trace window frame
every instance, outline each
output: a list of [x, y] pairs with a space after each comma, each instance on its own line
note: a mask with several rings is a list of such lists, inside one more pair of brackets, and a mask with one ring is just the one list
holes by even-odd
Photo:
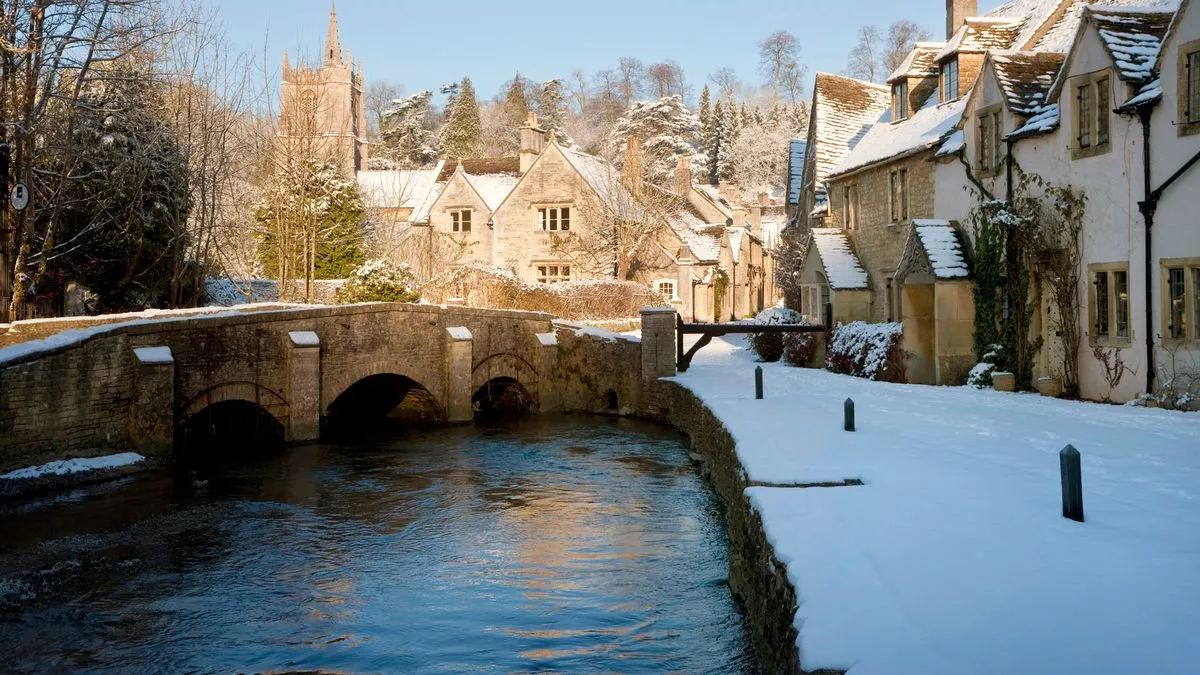
[[1177, 49], [1177, 100], [1177, 135], [1182, 136], [1200, 133], [1200, 67], [1200, 38], [1180, 45]]
[[906, 120], [910, 116], [908, 94], [909, 96], [909, 88], [907, 79], [902, 79], [892, 86], [893, 108], [893, 123], [900, 122]]
[[[1200, 343], [1200, 256], [1189, 258], [1160, 258], [1161, 317], [1160, 326], [1163, 345], [1183, 345], [1189, 343]], [[1181, 334], [1177, 335], [1172, 332], [1175, 315], [1172, 310], [1172, 299], [1171, 270], [1182, 269], [1182, 309], [1181, 320], [1183, 324]]]
[[675, 279], [667, 278], [662, 278], [653, 280], [653, 287], [655, 291], [661, 295], [663, 295], [661, 286], [665, 284], [670, 284], [671, 288], [671, 294], [668, 296], [664, 296], [669, 302], [676, 302], [680, 301], [680, 297], [678, 291], [679, 282]]
[[[1134, 334], [1130, 303], [1131, 295], [1129, 291], [1129, 261], [1097, 263], [1089, 264], [1087, 268], [1088, 299], [1088, 332], [1089, 344], [1109, 347], [1124, 348], [1132, 345]], [[1122, 275], [1125, 280], [1124, 298], [1118, 291], [1117, 276]], [[1101, 315], [1106, 320], [1106, 332], [1102, 333], [1099, 330]], [[1121, 334], [1121, 316], [1125, 320], [1124, 335]], [[1103, 291], [1098, 283], [1103, 275]]]
[[942, 103], [950, 102], [959, 99], [958, 65], [959, 66], [957, 55], [942, 64], [941, 71], [941, 89], [942, 93], [941, 100]]
[[533, 208], [535, 216], [535, 222], [539, 231], [553, 233], [570, 232], [573, 225], [573, 206], [569, 204], [536, 204]]
[[572, 280], [572, 269], [574, 266], [572, 262], [557, 260], [533, 261], [532, 266], [534, 272], [535, 282], [543, 284], [564, 283]]
[[451, 221], [451, 225], [450, 229], [452, 233], [468, 233], [472, 232], [473, 209], [469, 208], [452, 208], [447, 210]]
[[1004, 164], [1002, 118], [1002, 104], [994, 104], [980, 109], [976, 114], [976, 168], [982, 175], [995, 175], [1000, 172]]
[[1106, 154], [1111, 150], [1111, 126], [1113, 94], [1112, 89], [1114, 81], [1111, 68], [1071, 78], [1071, 90], [1074, 94], [1073, 115], [1072, 119], [1074, 134], [1071, 143], [1071, 159], [1075, 160]]
[[889, 201], [889, 216], [892, 224], [898, 224], [908, 220], [909, 216], [908, 171], [906, 167], [888, 171]]

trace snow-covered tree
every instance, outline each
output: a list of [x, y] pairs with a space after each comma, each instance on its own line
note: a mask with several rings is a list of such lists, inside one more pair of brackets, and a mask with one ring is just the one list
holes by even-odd
[[629, 139], [634, 138], [640, 139], [645, 171], [652, 182], [659, 184], [668, 184], [671, 180], [677, 162], [680, 157], [692, 157], [700, 147], [700, 122], [698, 116], [685, 106], [680, 96], [666, 96], [656, 101], [635, 103], [633, 107], [617, 121], [610, 139], [619, 158], [624, 156]]
[[732, 149], [743, 127], [743, 120], [744, 104], [740, 110], [732, 101], [727, 101], [717, 121], [717, 144], [716, 175], [717, 181], [727, 181], [732, 180], [734, 174]]
[[767, 121], [762, 124], [754, 124], [743, 129], [729, 147], [728, 153], [730, 177], [741, 189], [756, 192], [782, 188], [788, 164], [789, 141], [794, 136], [791, 128]]
[[439, 154], [439, 144], [435, 133], [426, 127], [426, 123], [432, 92], [427, 90], [393, 102], [393, 107], [382, 114], [382, 128], [379, 138], [379, 142], [373, 152], [377, 157], [395, 162], [402, 167], [417, 167], [433, 162]]
[[473, 86], [469, 78], [464, 78], [454, 98], [453, 108], [448, 121], [442, 132], [442, 145], [445, 156], [455, 158], [474, 157], [481, 138], [481, 128], [480, 109]]
[[539, 124], [558, 144], [566, 146], [572, 146], [573, 142], [563, 129], [567, 106], [563, 83], [561, 79], [553, 79], [543, 83], [539, 92], [538, 101]]
[[525, 122], [530, 108], [527, 92], [529, 81], [518, 72], [506, 87], [500, 101], [504, 120], [515, 129]]
[[396, 302], [413, 303], [419, 301], [420, 297], [415, 276], [411, 268], [406, 264], [399, 264], [380, 259], [374, 259], [365, 262], [353, 270], [337, 295], [338, 302], [344, 304], [368, 302]]

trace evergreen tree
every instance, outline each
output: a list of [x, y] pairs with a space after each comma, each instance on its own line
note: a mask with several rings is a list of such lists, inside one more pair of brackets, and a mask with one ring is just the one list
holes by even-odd
[[563, 129], [563, 123], [567, 106], [566, 99], [563, 93], [563, 84], [561, 79], [552, 79], [542, 84], [538, 99], [539, 124], [558, 144], [566, 146], [572, 146], [573, 142]]
[[709, 88], [706, 84], [701, 93], [699, 114], [701, 125], [701, 134], [700, 149], [703, 156], [702, 162], [697, 168], [707, 177], [711, 178], [716, 159], [716, 126], [714, 122], [714, 113], [711, 106], [711, 97]]
[[711, 121], [711, 97], [709, 88], [706, 83], [702, 90], [700, 99], [699, 116], [702, 129], [707, 128]]
[[481, 127], [480, 110], [470, 78], [464, 78], [454, 98], [453, 111], [442, 133], [442, 143], [444, 154], [452, 158], [467, 158], [473, 156], [481, 138]]
[[733, 147], [739, 137], [744, 126], [743, 120], [745, 119], [746, 109], [743, 102], [740, 109], [736, 107], [733, 101], [729, 101], [723, 117], [723, 126], [720, 137], [717, 166], [717, 177], [719, 181], [730, 181], [734, 179], [735, 174], [733, 156]]
[[451, 82], [442, 85], [439, 91], [448, 97], [446, 103], [443, 108], [440, 122], [444, 125], [451, 119], [461, 85], [455, 82]]
[[405, 168], [416, 167], [428, 164], [436, 160], [439, 150], [439, 146], [436, 134], [425, 126], [425, 121], [428, 114], [432, 92], [427, 90], [402, 99], [395, 101], [392, 108], [382, 113], [383, 122], [378, 141], [372, 149], [373, 159], [377, 157], [390, 160]]
[[526, 92], [527, 81], [518, 72], [508, 85], [503, 96], [502, 103], [505, 119], [512, 128], [516, 128], [525, 122], [530, 108]]
[[765, 123], [765, 119], [762, 114], [760, 107], [756, 105], [753, 110], [752, 116], [753, 124], [756, 126], [761, 126]]
[[667, 96], [652, 102], [638, 102], [623, 116], [617, 122], [610, 138], [623, 158], [628, 139], [640, 138], [645, 171], [653, 183], [668, 184], [674, 174], [674, 169], [679, 158], [693, 156], [700, 147], [700, 122], [698, 116], [686, 108], [680, 96]]
[[728, 124], [726, 107], [722, 101], [718, 99], [711, 116], [709, 133], [705, 137], [706, 151], [709, 157], [708, 172], [709, 182], [714, 185], [718, 183], [720, 175], [719, 173], [720, 159], [724, 146], [724, 141], [728, 134]]

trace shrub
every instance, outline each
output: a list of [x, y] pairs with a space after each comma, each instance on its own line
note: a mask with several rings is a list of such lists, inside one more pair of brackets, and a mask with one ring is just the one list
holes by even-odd
[[420, 294], [416, 289], [415, 275], [407, 264], [397, 264], [378, 259], [365, 262], [354, 270], [341, 288], [337, 291], [337, 302], [344, 304], [366, 302], [401, 302], [414, 303], [420, 300]]
[[[763, 362], [775, 362], [781, 359], [784, 352], [783, 334], [775, 332], [769, 333], [752, 333], [748, 335], [752, 349]], [[804, 323], [802, 315], [793, 310], [780, 307], [774, 307], [761, 311], [751, 322], [755, 324], [780, 325], [785, 324], [800, 324]]]
[[978, 363], [968, 372], [966, 385], [987, 390], [992, 387], [992, 374], [1001, 360], [1002, 345], [992, 344], [984, 355], [982, 361]]
[[434, 302], [446, 302], [453, 297], [467, 300], [470, 306], [498, 309], [511, 309], [543, 312], [571, 320], [599, 320], [622, 319], [637, 316], [643, 307], [670, 306], [669, 302], [643, 284], [612, 279], [600, 279], [551, 284], [527, 283], [505, 269], [475, 265], [464, 265], [432, 281], [423, 289], [427, 298]]
[[813, 358], [817, 351], [820, 339], [827, 339], [827, 334], [809, 333], [788, 333], [782, 335], [783, 349], [783, 359], [786, 364], [795, 367], [812, 367]]
[[887, 382], [905, 382], [905, 363], [907, 356], [903, 350], [902, 337], [902, 323], [884, 323], [872, 324], [860, 321], [847, 324], [839, 324], [833, 331], [827, 351], [827, 368], [833, 372]]

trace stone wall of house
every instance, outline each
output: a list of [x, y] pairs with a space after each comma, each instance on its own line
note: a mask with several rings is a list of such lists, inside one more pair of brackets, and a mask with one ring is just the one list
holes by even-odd
[[[455, 261], [460, 263], [473, 262], [488, 265], [492, 264], [492, 248], [493, 230], [486, 225], [491, 215], [487, 205], [461, 173], [456, 173], [447, 184], [430, 210], [430, 224], [435, 232], [452, 237], [457, 242], [463, 242], [466, 246], [465, 252]], [[467, 233], [453, 232], [451, 210], [471, 209], [471, 231]], [[454, 246], [450, 241], [445, 245]]]
[[943, 280], [935, 284], [935, 305], [937, 342], [936, 347], [936, 384], [953, 386], [964, 383], [967, 374], [977, 361], [974, 348], [974, 325], [975, 311], [973, 282]]
[[[537, 208], [543, 205], [568, 206], [572, 208], [570, 222], [571, 233], [579, 234], [586, 231], [588, 216], [597, 216], [598, 208], [590, 198], [593, 194], [584, 183], [574, 168], [558, 149], [550, 147], [543, 153], [493, 216], [495, 223], [492, 260], [496, 265], [514, 270], [519, 277], [528, 282], [537, 282], [535, 264], [541, 262], [570, 264], [568, 256], [554, 253], [554, 240], [562, 233], [542, 231], [537, 218]], [[571, 279], [599, 278], [607, 275], [572, 265]]]
[[[854, 185], [858, 196], [857, 226], [847, 232], [853, 249], [868, 274], [872, 299], [868, 320], [875, 322], [887, 321], [889, 316], [888, 281], [893, 277], [900, 261], [911, 229], [910, 221], [894, 223], [891, 218], [889, 172], [902, 169], [907, 169], [908, 198], [910, 219], [932, 218], [934, 205], [934, 164], [929, 161], [930, 152], [926, 152], [865, 170], [853, 175], [839, 178], [833, 183], [831, 205], [834, 222], [841, 223], [845, 207], [844, 188], [848, 185]], [[898, 302], [893, 298], [892, 318], [895, 318]]]

